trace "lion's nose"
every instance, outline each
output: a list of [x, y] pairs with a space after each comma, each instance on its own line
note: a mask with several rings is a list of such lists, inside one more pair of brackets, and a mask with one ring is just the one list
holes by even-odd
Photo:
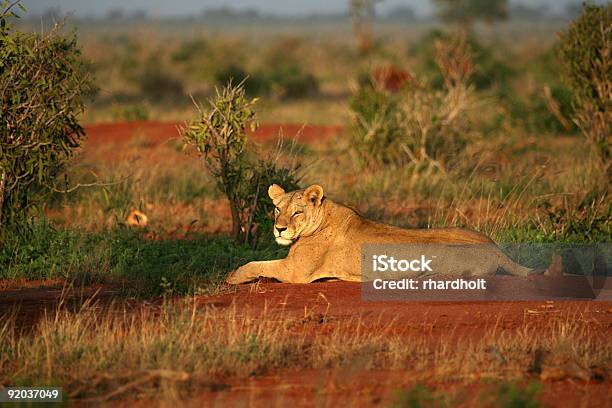
[[286, 230], [288, 228], [286, 227], [278, 227], [277, 225], [276, 230], [277, 230], [279, 234]]

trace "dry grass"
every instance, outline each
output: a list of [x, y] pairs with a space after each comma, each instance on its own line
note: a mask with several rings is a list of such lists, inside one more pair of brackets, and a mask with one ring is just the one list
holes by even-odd
[[[590, 150], [581, 139], [546, 136], [536, 139], [523, 140], [521, 135], [509, 133], [505, 140], [491, 139], [474, 141], [462, 155], [457, 166], [445, 173], [430, 168], [426, 171], [405, 167], [390, 166], [380, 170], [364, 170], [347, 158], [349, 146], [344, 142], [329, 147], [323, 157], [310, 166], [305, 178], [307, 182], [321, 183], [332, 198], [355, 206], [368, 217], [401, 226], [418, 227], [462, 226], [481, 231], [500, 242], [531, 242], [573, 240], [586, 240], [582, 237], [565, 235], [571, 220], [583, 223], [584, 232], [589, 229], [588, 216], [579, 214], [590, 211], [583, 207], [585, 201], [594, 198], [591, 216], [600, 217], [600, 226], [609, 230], [612, 222], [608, 216], [610, 205], [604, 198], [605, 177], [594, 162], [575, 158], [588, 156]], [[602, 234], [598, 239], [607, 240]]]
[[[612, 346], [603, 329], [578, 312], [561, 312], [534, 323], [527, 319], [512, 330], [495, 325], [471, 335], [458, 328], [435, 338], [419, 329], [431, 324], [424, 315], [422, 326], [404, 328], [394, 322], [377, 322], [323, 316], [320, 323], [271, 311], [259, 313], [197, 306], [188, 298], [183, 305], [170, 304], [127, 311], [119, 304], [106, 308], [90, 303], [74, 314], [62, 309], [47, 316], [28, 332], [19, 332], [14, 317], [0, 322], [0, 384], [61, 384], [72, 399], [100, 401], [138, 394], [148, 396], [185, 394], [223, 383], [226, 378], [302, 369], [393, 370], [410, 372], [415, 381], [470, 382], [485, 378], [509, 380], [566, 370], [582, 379], [612, 364]], [[592, 232], [593, 220], [611, 227], [610, 206], [602, 197], [587, 201], [605, 182], [582, 139], [554, 134], [539, 134], [504, 122], [500, 131], [485, 131], [501, 108], [489, 94], [482, 92], [475, 110], [466, 113], [480, 119], [473, 128], [487, 137], [472, 137], [455, 166], [447, 171], [392, 167], [364, 171], [351, 160], [346, 139], [307, 149], [300, 159], [306, 167], [305, 183], [321, 183], [331, 198], [357, 207], [369, 217], [402, 226], [466, 226], [486, 233], [499, 241], [549, 241], [577, 238], [566, 234], [567, 228]], [[136, 207], [149, 217], [147, 240], [190, 225], [207, 232], [228, 232], [229, 211], [200, 162], [184, 154], [175, 140], [155, 147], [142, 134], [128, 144], [111, 142], [88, 148], [71, 172], [71, 182], [119, 181], [104, 189], [82, 190], [70, 196], [59, 197], [48, 207], [53, 223], [92, 234], [112, 230]], [[128, 69], [141, 69], [154, 54], [171, 75], [182, 79], [186, 92], [205, 97], [212, 90], [214, 65], [227, 60], [239, 60], [247, 69], [264, 65], [267, 51], [283, 41], [276, 31], [257, 44], [244, 33], [218, 35], [206, 33], [184, 37], [161, 35], [151, 27], [106, 37], [97, 32], [83, 37], [85, 55], [92, 60], [102, 93], [82, 118], [87, 122], [114, 121], [123, 106], [144, 105], [150, 119], [182, 121], [193, 117], [191, 100], [169, 106], [145, 101]], [[322, 96], [285, 102], [261, 101], [261, 122], [349, 124], [348, 100], [358, 72], [391, 62], [412, 70], [419, 64], [408, 50], [416, 43], [423, 27], [406, 41], [404, 28], [390, 33], [377, 54], [361, 60], [349, 47], [351, 36], [334, 42], [328, 30], [318, 34], [324, 39], [304, 38], [295, 51], [321, 81]], [[69, 267], [93, 274], [107, 273], [102, 265], [122, 256], [132, 261], [139, 251], [130, 240], [123, 247], [109, 247], [90, 254], [91, 272], [82, 260]], [[518, 66], [544, 51], [554, 30], [541, 28], [537, 44], [509, 35]], [[172, 57], [187, 41], [205, 40], [210, 48], [203, 64], [196, 55], [189, 65], [172, 62]], [[222, 246], [217, 257], [207, 262], [181, 255], [200, 276], [229, 256], [236, 263], [241, 255]], [[153, 247], [144, 254], [153, 258], [136, 273], [150, 275], [158, 256], [174, 255], [188, 243], [179, 240], [173, 247]], [[180, 280], [183, 264], [163, 264], [162, 286]], [[23, 258], [24, 270], [31, 269], [38, 257], [51, 257], [43, 249]], [[531, 94], [537, 86], [521, 77], [519, 93]], [[66, 256], [57, 256], [60, 271], [67, 272]], [[610, 239], [608, 234], [578, 237], [583, 240]], [[200, 251], [213, 251], [208, 240]], [[585, 199], [593, 209], [584, 208]]]
[[128, 143], [110, 142], [94, 149], [86, 150], [70, 174], [71, 183], [103, 180], [114, 184], [104, 188], [84, 189], [70, 196], [57, 195], [55, 202], [49, 206], [49, 214], [55, 222], [89, 230], [102, 230], [122, 223], [134, 208], [145, 213], [152, 222], [151, 228], [158, 231], [169, 231], [190, 225], [196, 220], [195, 229], [217, 232], [225, 229], [230, 219], [224, 216], [227, 205], [217, 192], [214, 182], [196, 157], [187, 155], [181, 149], [180, 143], [174, 138], [160, 145], [150, 145], [144, 136], [136, 137]]
[[[320, 183], [331, 198], [357, 207], [368, 216], [381, 221], [410, 227], [445, 226], [465, 226], [487, 233], [495, 239], [504, 241], [533, 240], [537, 238], [523, 233], [527, 226], [544, 233], [545, 237], [538, 240], [564, 239], [556, 233], [564, 226], [555, 225], [549, 221], [550, 214], [560, 214], [568, 223], [572, 214], [585, 210], [579, 205], [607, 184], [595, 161], [575, 159], [588, 156], [590, 150], [581, 139], [546, 136], [525, 139], [523, 134], [512, 131], [503, 138], [480, 139], [471, 143], [454, 168], [447, 172], [392, 166], [377, 170], [364, 170], [350, 159], [348, 142], [344, 139], [317, 146], [310, 146], [297, 158], [305, 167], [304, 183]], [[162, 232], [184, 227], [196, 220], [195, 229], [211, 232], [229, 232], [229, 211], [224, 200], [217, 191], [214, 182], [196, 158], [181, 151], [180, 142], [175, 139], [159, 145], [150, 145], [145, 135], [136, 135], [129, 143], [111, 142], [86, 149], [70, 175], [70, 182], [121, 181], [104, 189], [85, 189], [68, 196], [58, 196], [49, 213], [55, 222], [92, 231], [110, 228], [122, 222], [133, 209], [138, 209], [149, 216], [151, 230]], [[594, 213], [605, 218], [609, 202], [594, 199]]]
[[222, 310], [199, 306], [187, 299], [183, 305], [169, 304], [128, 312], [118, 304], [102, 310], [91, 302], [74, 314], [61, 309], [43, 319], [27, 333], [16, 331], [14, 318], [6, 320], [0, 329], [0, 384], [60, 384], [69, 396], [78, 399], [108, 399], [137, 394], [150, 396], [172, 390], [172, 395], [188, 392], [196, 386], [205, 387], [221, 383], [228, 377], [244, 377], [287, 369], [347, 368], [353, 370], [409, 370], [416, 381], [469, 382], [481, 379], [520, 379], [527, 375], [562, 370], [568, 375], [584, 380], [609, 366], [612, 360], [612, 346], [595, 324], [578, 312], [566, 311], [552, 315], [545, 322], [531, 323], [528, 319], [514, 329], [504, 329], [496, 325], [476, 335], [456, 330], [435, 337], [391, 323], [364, 322], [357, 317], [345, 320], [323, 315], [314, 329], [309, 320], [267, 310], [258, 313], [241, 312], [234, 307]]
[[[497, 140], [483, 141], [469, 149], [464, 156], [470, 159], [447, 173], [418, 171], [413, 168], [391, 167], [379, 170], [364, 170], [350, 160], [345, 142], [310, 148], [299, 160], [305, 165], [304, 183], [321, 183], [331, 198], [357, 207], [367, 216], [381, 221], [409, 227], [465, 226], [483, 232], [500, 241], [533, 241], [569, 239], [562, 231], [572, 220], [589, 225], [583, 211], [600, 218], [601, 225], [610, 227], [611, 220], [605, 216], [611, 205], [597, 198], [597, 192], [606, 183], [595, 163], [574, 158], [588, 153], [588, 147], [578, 139], [547, 138], [526, 142], [531, 152], [516, 156], [521, 147], [508, 140], [500, 145]], [[124, 221], [131, 210], [138, 209], [149, 216], [151, 230], [162, 233], [191, 225], [195, 221], [192, 229], [210, 232], [228, 232], [230, 217], [226, 202], [217, 192], [213, 181], [195, 158], [181, 152], [173, 142], [151, 147], [135, 140], [128, 145], [111, 143], [86, 152], [77, 167], [72, 171], [71, 182], [91, 182], [93, 171], [99, 180], [119, 180], [118, 184], [102, 189], [88, 189], [67, 197], [60, 197], [50, 206], [49, 215], [57, 223], [94, 231], [110, 228]], [[582, 208], [583, 201], [596, 194], [592, 210]], [[527, 232], [527, 227], [543, 235], [538, 238]], [[561, 224], [549, 220], [555, 214], [559, 215]]]
[[[602, 230], [610, 232], [612, 209], [601, 192], [606, 184], [582, 138], [534, 131], [512, 121], [502, 99], [492, 90], [472, 92], [472, 99], [459, 116], [472, 125], [460, 135], [466, 138], [466, 150], [452, 157], [453, 165], [445, 172], [433, 166], [404, 166], [365, 171], [353, 162], [347, 135], [336, 143], [312, 149], [299, 159], [306, 169], [305, 183], [321, 183], [331, 198], [357, 207], [371, 218], [403, 226], [465, 226], [482, 231], [501, 241], [607, 240], [607, 236], [569, 236], [567, 230], [591, 231], [592, 217], [598, 218]], [[349, 102], [360, 74], [391, 64], [408, 70], [424, 83], [431, 73], [422, 72], [423, 57], [415, 51], [432, 26], [380, 27], [381, 42], [369, 57], [360, 56], [354, 48], [350, 31], [328, 26], [317, 30], [293, 27], [287, 32], [271, 26], [219, 32], [150, 23], [129, 28], [82, 27], [81, 44], [102, 89], [83, 117], [84, 122], [125, 120], [119, 113], [133, 106], [142, 106], [151, 120], [185, 121], [193, 117], [193, 107], [189, 97], [171, 104], [148, 100], [137, 85], [151, 56], [156, 57], [163, 72], [182, 81], [186, 93], [202, 101], [213, 91], [215, 71], [232, 61], [247, 70], [265, 70], [270, 59], [281, 56], [302, 61], [306, 70], [315, 74], [322, 86], [319, 96], [285, 101], [263, 98], [257, 109], [262, 122], [279, 122], [350, 125]], [[127, 180], [105, 190], [86, 190], [50, 205], [53, 218], [69, 228], [76, 227], [92, 231], [107, 229], [119, 224], [135, 207], [149, 216], [151, 230], [163, 234], [197, 221], [196, 227], [207, 232], [226, 232], [229, 228], [228, 215], [212, 181], [196, 160], [185, 156], [175, 142], [151, 148], [143, 134], [126, 146], [110, 142], [86, 151], [81, 163], [71, 174], [72, 181], [92, 181], [88, 171], [94, 170], [98, 181]], [[549, 51], [557, 26], [524, 27], [511, 24], [479, 29], [481, 41], [519, 74], [508, 84], [511, 95], [527, 99], [538, 92], [538, 88], [558, 80], [547, 71], [543, 83], [533, 62]], [[255, 41], [248, 30], [260, 30], [263, 39]], [[510, 44], [502, 38], [514, 38]], [[108, 157], [117, 159], [109, 165]], [[466, 103], [455, 100], [457, 106]]]

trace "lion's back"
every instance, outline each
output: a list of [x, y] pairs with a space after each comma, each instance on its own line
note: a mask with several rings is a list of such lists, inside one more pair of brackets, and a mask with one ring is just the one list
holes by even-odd
[[346, 230], [346, 237], [349, 241], [359, 243], [429, 243], [454, 244], [489, 244], [493, 242], [490, 238], [483, 234], [468, 229], [456, 228], [409, 229], [406, 229], [373, 221], [356, 214], [350, 225]]

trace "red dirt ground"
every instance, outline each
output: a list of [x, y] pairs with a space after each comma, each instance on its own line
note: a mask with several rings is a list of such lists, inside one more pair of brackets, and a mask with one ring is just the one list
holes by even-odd
[[[602, 336], [612, 337], [612, 302], [607, 301], [455, 302], [365, 302], [361, 300], [360, 284], [344, 282], [325, 282], [302, 285], [260, 282], [228, 288], [226, 294], [197, 298], [198, 307], [233, 308], [254, 313], [282, 311], [285, 315], [302, 319], [304, 330], [325, 332], [329, 322], [359, 320], [365, 330], [380, 331], [384, 326], [388, 333], [422, 334], [433, 340], [452, 331], [459, 338], [480, 338], [494, 325], [498, 331], [513, 330], [527, 323], [537, 325], [558, 314], [569, 314], [584, 322]], [[387, 406], [394, 390], [408, 389], [415, 384], [414, 374], [409, 371], [365, 371], [357, 369], [327, 369], [299, 371], [290, 370], [244, 379], [227, 379], [197, 393], [182, 406], [286, 406], [311, 406], [318, 400], [321, 406], [351, 405], [356, 406]], [[587, 382], [575, 380], [545, 381], [541, 399], [548, 406], [612, 406], [612, 399], [608, 392], [612, 384], [612, 380], [607, 378], [602, 382]], [[52, 309], [61, 296], [61, 289], [57, 286], [53, 288], [0, 290], [0, 314], [21, 305], [18, 318], [22, 324], [34, 324], [44, 311]], [[114, 292], [108, 288], [90, 288], [84, 291], [70, 292], [63, 295], [67, 305], [79, 305], [96, 291], [103, 304], [111, 300]], [[445, 392], [452, 392], [465, 388], [465, 384], [457, 383], [436, 384], [433, 373], [428, 385]], [[469, 384], [467, 392], [475, 405], [486, 384], [476, 381]], [[152, 401], [123, 401], [122, 406], [150, 406]]]
[[[158, 145], [170, 139], [180, 137], [179, 128], [184, 126], [184, 123], [153, 122], [154, 121], [140, 122], [134, 122], [94, 124], [85, 127], [88, 138], [86, 144], [87, 149], [105, 143], [124, 143], [137, 136], [146, 136], [147, 142], [153, 145]], [[251, 136], [252, 140], [263, 143], [268, 142], [275, 142], [281, 133], [286, 141], [296, 136], [299, 143], [310, 143], [314, 141], [321, 141], [333, 139], [343, 132], [343, 126], [332, 126], [281, 124], [268, 123], [260, 126]]]

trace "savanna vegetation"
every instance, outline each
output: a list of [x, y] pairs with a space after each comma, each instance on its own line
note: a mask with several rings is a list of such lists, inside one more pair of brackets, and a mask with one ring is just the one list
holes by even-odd
[[[0, 282], [39, 280], [69, 285], [113, 287], [121, 298], [173, 299], [135, 313], [123, 313], [120, 304], [101, 311], [89, 303], [75, 311], [60, 309], [24, 333], [14, 316], [0, 322], [0, 384], [62, 384], [70, 398], [112, 400], [136, 391], [143, 395], [186, 395], [201, 386], [214, 388], [216, 377], [250, 377], [275, 370], [345, 367], [358, 361], [362, 369], [413, 369], [422, 374], [414, 381], [427, 382], [432, 369], [446, 381], [463, 381], [485, 372], [495, 393], [483, 396], [489, 406], [537, 406], [538, 385], [515, 384], [527, 371], [536, 378], [544, 370], [537, 357], [541, 351], [577, 364], [586, 382], [610, 364], [612, 352], [607, 338], [599, 337], [585, 319], [558, 314], [543, 327], [526, 323], [507, 332], [491, 328], [489, 336], [473, 342], [450, 336], [436, 342], [423, 342], [418, 332], [391, 336], [359, 331], [359, 321], [339, 321], [328, 331], [296, 331], [294, 318], [275, 314], [253, 316], [232, 311], [196, 308], [195, 295], [227, 293], [223, 279], [229, 271], [249, 261], [280, 258], [288, 251], [275, 245], [270, 232], [273, 207], [267, 198], [267, 185], [273, 182], [291, 188], [318, 182], [333, 199], [352, 205], [371, 218], [405, 227], [462, 226], [485, 232], [499, 243], [528, 242], [608, 243], [612, 234], [612, 209], [610, 173], [611, 6], [587, 6], [574, 23], [547, 23], [530, 32], [519, 22], [492, 23], [505, 17], [504, 2], [491, 2], [491, 10], [472, 21], [448, 6], [454, 2], [438, 1], [449, 23], [386, 24], [371, 31], [367, 6], [357, 14], [359, 27], [295, 26], [290, 35], [261, 27], [261, 37], [253, 38], [249, 26], [213, 28], [147, 21], [124, 27], [71, 22], [39, 35], [29, 21], [18, 21], [15, 14], [24, 14], [6, 1], [0, 7]], [[261, 122], [343, 127], [338, 138], [302, 140], [300, 131], [260, 144], [252, 132]], [[450, 406], [473, 402], [423, 386], [396, 394], [396, 406]], [[107, 121], [131, 127], [129, 137], [86, 138], [87, 130]], [[172, 123], [161, 142], [154, 142], [142, 122], [147, 120]], [[148, 221], [135, 227], [127, 221], [135, 209]]]
[[[219, 38], [206, 33], [189, 37], [162, 32], [145, 36], [137, 30], [113, 35], [84, 30], [80, 43], [89, 78], [94, 77], [99, 90], [80, 119], [81, 123], [151, 119], [177, 121], [191, 146], [184, 151], [179, 131], [168, 134], [169, 141], [158, 146], [147, 142], [147, 134], [134, 135], [127, 144], [114, 139], [82, 152], [67, 171], [38, 172], [32, 166], [29, 177], [54, 177], [54, 190], [65, 190], [80, 184], [104, 184], [67, 193], [55, 192], [44, 204], [48, 217], [38, 217], [36, 228], [46, 239], [12, 239], [2, 248], [3, 277], [16, 277], [26, 268], [30, 277], [70, 277], [68, 270], [83, 271], [94, 261], [99, 276], [125, 278], [123, 257], [134, 258], [135, 245], [126, 245], [117, 253], [110, 242], [128, 237], [147, 248], [151, 236], [162, 237], [171, 232], [187, 230], [192, 239], [232, 246], [228, 251], [263, 251], [261, 257], [282, 255], [269, 238], [271, 206], [261, 188], [273, 180], [293, 187], [300, 176], [303, 184], [319, 182], [333, 198], [354, 205], [369, 217], [407, 227], [464, 226], [485, 232], [500, 242], [598, 242], [609, 241], [611, 212], [607, 157], [609, 134], [605, 133], [608, 77], [605, 64], [609, 35], [596, 29], [582, 35], [583, 26], [600, 27], [578, 21], [569, 27], [552, 27], [535, 43], [528, 36], [512, 44], [497, 38], [496, 31], [511, 30], [513, 26], [457, 26], [411, 29], [405, 37], [393, 26], [368, 54], [356, 48], [350, 35], [322, 44], [317, 36], [306, 34], [254, 43], [236, 31]], [[250, 126], [268, 122], [343, 125], [345, 135], [327, 142], [300, 144], [299, 135], [284, 134], [284, 144], [256, 146], [246, 133]], [[214, 113], [229, 106], [225, 86], [231, 78], [242, 99], [237, 107], [236, 143], [226, 146], [234, 162], [219, 162], [222, 136], [212, 129], [229, 119]], [[295, 66], [316, 78], [318, 92], [297, 93], [261, 77], [260, 70], [281, 78], [274, 71], [292, 72]], [[226, 262], [211, 258], [212, 264], [192, 263], [193, 276], [220, 276], [233, 266], [252, 258], [246, 255]], [[144, 230], [128, 231], [123, 222], [133, 208], [148, 214], [150, 222]], [[180, 280], [190, 271], [178, 262], [179, 275], [149, 273], [154, 294], [161, 279]], [[600, 18], [602, 28], [609, 17], [608, 7], [585, 8], [585, 19]], [[87, 249], [93, 239], [99, 252], [112, 251], [114, 257], [95, 260]], [[592, 68], [592, 88], [582, 78], [590, 57], [602, 63]], [[593, 48], [580, 47], [585, 56], [569, 57], [584, 36]], [[49, 265], [65, 265], [66, 251], [71, 251], [72, 266], [61, 271]], [[209, 232], [229, 233], [235, 239], [229, 240]], [[48, 246], [57, 247], [60, 252], [51, 257]], [[161, 248], [157, 257], [174, 257]], [[187, 248], [190, 244], [180, 241], [176, 247]], [[592, 110], [595, 123], [586, 122]], [[314, 59], [324, 60], [327, 64], [313, 64]], [[195, 290], [199, 285], [178, 285]], [[226, 260], [224, 249], [218, 257]], [[205, 166], [196, 157], [203, 155]]]

